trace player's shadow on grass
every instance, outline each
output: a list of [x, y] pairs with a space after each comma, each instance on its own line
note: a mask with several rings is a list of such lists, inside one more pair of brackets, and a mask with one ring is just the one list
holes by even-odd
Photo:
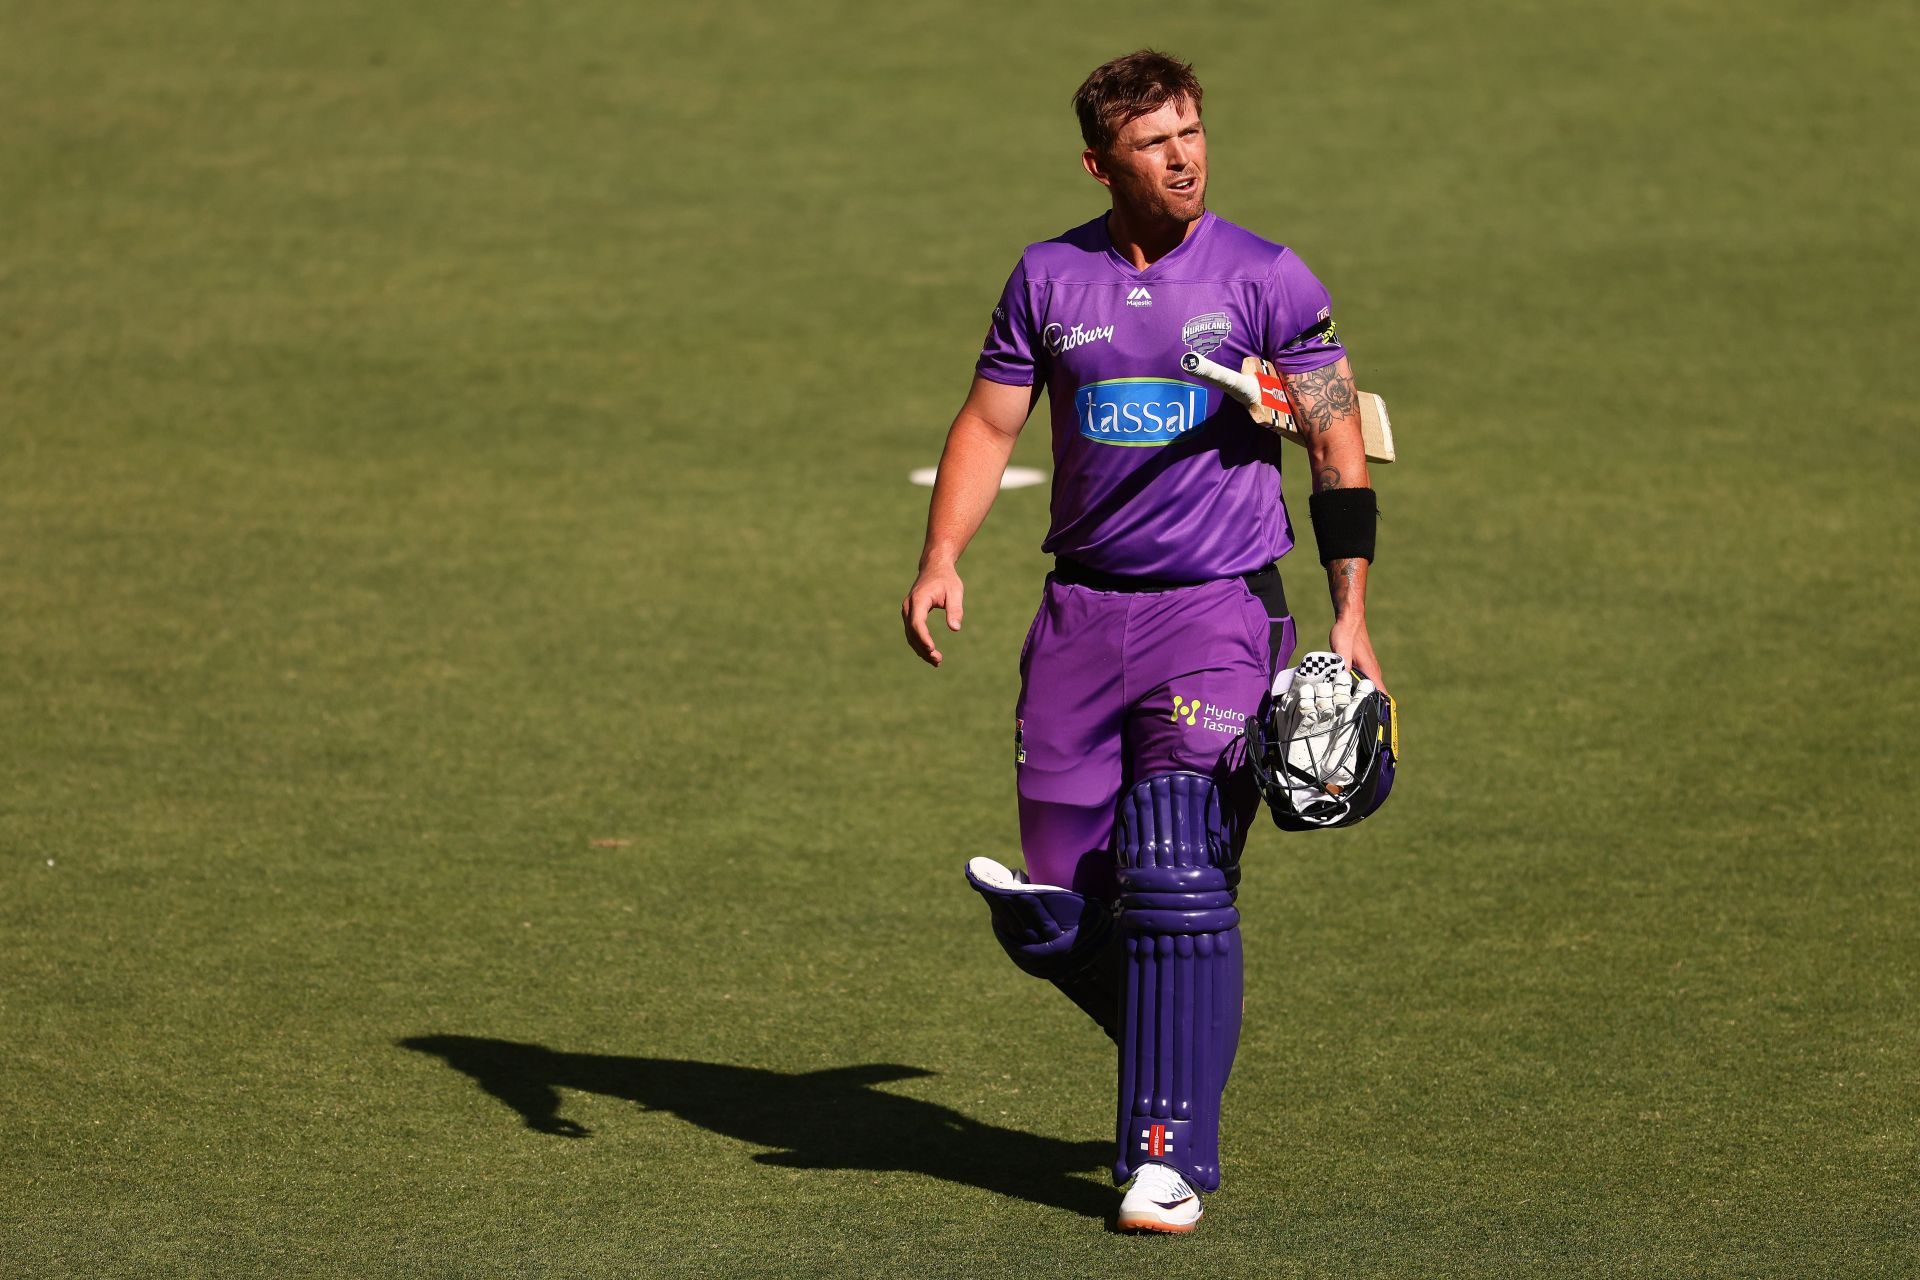
[[708, 1130], [776, 1150], [752, 1157], [759, 1163], [792, 1168], [913, 1171], [1097, 1218], [1110, 1213], [1112, 1192], [1074, 1174], [1097, 1167], [1111, 1157], [1111, 1143], [1064, 1141], [985, 1124], [942, 1105], [882, 1092], [875, 1085], [934, 1074], [922, 1068], [873, 1063], [799, 1073], [686, 1060], [560, 1052], [537, 1045], [455, 1034], [403, 1038], [400, 1046], [440, 1057], [520, 1115], [527, 1127], [543, 1133], [578, 1138], [590, 1134], [584, 1126], [560, 1116], [561, 1089], [581, 1090], [633, 1101], [646, 1109], [667, 1111]]

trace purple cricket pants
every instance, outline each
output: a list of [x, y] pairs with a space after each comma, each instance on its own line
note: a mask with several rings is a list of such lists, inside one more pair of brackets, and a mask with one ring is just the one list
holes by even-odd
[[1111, 901], [1118, 893], [1110, 844], [1119, 796], [1138, 781], [1168, 771], [1190, 770], [1214, 777], [1237, 848], [1259, 804], [1241, 738], [1247, 717], [1255, 713], [1275, 671], [1286, 663], [1295, 645], [1295, 628], [1273, 574], [1259, 595], [1240, 577], [1160, 591], [1111, 591], [1060, 582], [1050, 574], [1021, 656], [1022, 685], [1016, 711], [1016, 763], [1022, 850], [1030, 879]]

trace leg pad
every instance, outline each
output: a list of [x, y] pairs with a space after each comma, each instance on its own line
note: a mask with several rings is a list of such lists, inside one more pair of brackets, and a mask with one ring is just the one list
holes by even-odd
[[1156, 1161], [1177, 1168], [1204, 1191], [1219, 1184], [1218, 1133], [1221, 1097], [1238, 1043], [1242, 992], [1242, 965], [1235, 894], [1238, 878], [1237, 859], [1212, 778], [1178, 771], [1143, 780], [1122, 798], [1115, 838], [1125, 982], [1121, 1013], [1117, 1178], [1125, 1182], [1143, 1162]]
[[1015, 965], [1028, 974], [1052, 982], [1112, 1037], [1118, 1035], [1121, 977], [1118, 939], [1110, 905], [1067, 889], [1032, 884], [989, 858], [974, 858], [966, 868], [967, 881], [988, 904], [994, 934]]

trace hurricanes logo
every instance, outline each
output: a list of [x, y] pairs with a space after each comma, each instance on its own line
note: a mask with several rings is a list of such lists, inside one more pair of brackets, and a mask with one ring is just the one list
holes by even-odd
[[1175, 694], [1172, 714], [1170, 718], [1172, 723], [1181, 723], [1184, 717], [1184, 722], [1189, 725], [1195, 724], [1200, 706], [1198, 699], [1190, 702]]
[[1182, 341], [1190, 349], [1202, 355], [1210, 354], [1219, 348], [1231, 331], [1231, 321], [1226, 312], [1215, 312], [1189, 318], [1184, 324], [1182, 330]]

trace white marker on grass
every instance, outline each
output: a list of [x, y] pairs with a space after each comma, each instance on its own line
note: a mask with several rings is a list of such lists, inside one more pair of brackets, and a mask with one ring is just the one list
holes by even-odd
[[[1029, 487], [1041, 484], [1046, 480], [1046, 473], [1038, 469], [1019, 466], [1009, 466], [1003, 473], [999, 486], [1003, 490]], [[913, 470], [909, 475], [910, 483], [930, 488], [935, 482], [938, 468], [927, 467]]]

